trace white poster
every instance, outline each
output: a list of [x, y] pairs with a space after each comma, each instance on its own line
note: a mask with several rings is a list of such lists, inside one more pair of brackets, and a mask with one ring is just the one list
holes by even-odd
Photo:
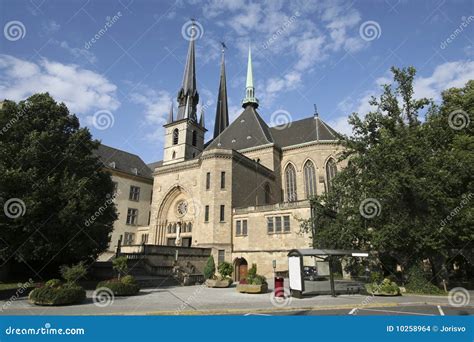
[[300, 268], [301, 263], [300, 261], [300, 257], [296, 256], [292, 256], [288, 258], [289, 268], [289, 281], [290, 289], [295, 290], [301, 291], [303, 290], [302, 283], [302, 279], [301, 274], [302, 270]]

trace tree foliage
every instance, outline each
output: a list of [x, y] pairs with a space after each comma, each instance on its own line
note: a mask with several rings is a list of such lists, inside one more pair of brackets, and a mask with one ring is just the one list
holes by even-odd
[[[104, 172], [98, 158], [92, 154], [100, 143], [92, 139], [88, 128], [80, 128], [78, 118], [72, 114], [64, 104], [58, 104], [47, 93], [33, 95], [24, 102], [5, 101], [0, 112], [0, 194], [1, 204], [4, 209], [0, 214], [0, 258], [6, 261], [15, 260], [37, 265], [34, 269], [54, 268], [63, 263], [71, 264], [80, 260], [96, 257], [107, 248], [110, 234], [117, 216], [114, 204], [104, 206], [114, 189], [110, 174]], [[95, 215], [93, 220], [86, 221], [102, 207], [101, 215]], [[16, 203], [16, 207], [12, 206], [6, 208], [8, 204]], [[6, 202], [11, 199], [17, 202]]]
[[312, 200], [316, 214], [313, 220], [303, 222], [302, 226], [306, 231], [314, 228], [313, 241], [314, 247], [339, 248], [351, 248], [376, 251], [395, 260], [405, 268], [423, 259], [435, 260], [446, 257], [450, 250], [467, 250], [474, 237], [472, 226], [473, 220], [474, 186], [472, 174], [474, 159], [473, 113], [474, 109], [474, 81], [470, 81], [461, 89], [448, 89], [442, 93], [442, 102], [439, 106], [429, 99], [414, 99], [413, 93], [414, 67], [404, 69], [392, 68], [394, 82], [383, 86], [382, 95], [377, 98], [373, 97], [370, 102], [374, 110], [362, 117], [355, 113], [348, 118], [353, 130], [353, 136], [343, 136], [340, 141], [345, 150], [339, 157], [339, 161], [347, 166], [336, 175], [330, 192]]

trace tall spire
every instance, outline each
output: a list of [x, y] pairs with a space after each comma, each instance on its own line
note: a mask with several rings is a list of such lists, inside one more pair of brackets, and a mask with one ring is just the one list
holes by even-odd
[[225, 45], [226, 44], [222, 43], [222, 52], [220, 74], [220, 80], [216, 111], [214, 130], [214, 138], [216, 138], [229, 124], [228, 106], [227, 99], [226, 79], [225, 68], [225, 60], [224, 53]]
[[258, 106], [258, 100], [255, 96], [255, 91], [253, 83], [253, 74], [252, 67], [251, 48], [249, 43], [248, 60], [247, 70], [246, 91], [246, 97], [245, 97], [242, 102], [242, 106], [245, 108], [247, 105], [251, 105], [255, 108], [259, 107]]
[[205, 115], [204, 108], [201, 108], [201, 113], [199, 121], [199, 125], [203, 128], [205, 128], [205, 118], [204, 113]]
[[194, 26], [194, 20], [191, 30], [192, 37], [190, 39], [186, 63], [183, 78], [182, 86], [178, 94], [178, 110], [177, 121], [186, 118], [197, 122], [196, 107], [199, 101], [199, 95], [197, 91], [195, 68], [195, 46], [194, 42], [198, 35], [197, 29]]

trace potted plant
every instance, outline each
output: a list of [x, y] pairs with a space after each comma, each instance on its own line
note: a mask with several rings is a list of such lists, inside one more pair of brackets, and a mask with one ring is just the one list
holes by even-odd
[[237, 291], [241, 293], [266, 293], [268, 290], [268, 285], [264, 276], [257, 274], [257, 265], [252, 263], [252, 267], [248, 271], [247, 278], [241, 280], [237, 286]]
[[233, 271], [233, 268], [231, 263], [227, 262], [223, 261], [225, 262], [220, 263], [218, 267], [219, 274], [220, 276], [218, 277], [214, 274], [212, 278], [206, 280], [206, 284], [208, 287], [217, 288], [225, 288], [229, 287], [232, 283], [233, 282], [231, 277], [230, 277]]
[[36, 305], [49, 305], [53, 306], [62, 305], [67, 305], [82, 302], [86, 296], [85, 290], [77, 284], [77, 280], [85, 276], [87, 271], [83, 262], [80, 262], [79, 264], [71, 266], [61, 266], [60, 271], [61, 275], [66, 281], [65, 283], [59, 279], [52, 279], [48, 281], [43, 285], [30, 292], [29, 297], [30, 302]]
[[135, 295], [141, 290], [135, 278], [131, 275], [126, 275], [128, 272], [127, 258], [123, 256], [115, 258], [112, 262], [113, 268], [117, 274], [117, 278], [112, 279], [104, 281], [98, 283], [96, 289], [103, 288], [108, 288], [113, 292], [115, 296], [128, 296]]

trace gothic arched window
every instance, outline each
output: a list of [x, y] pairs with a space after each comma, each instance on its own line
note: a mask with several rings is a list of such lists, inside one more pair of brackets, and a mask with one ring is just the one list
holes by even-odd
[[314, 165], [312, 161], [308, 160], [304, 165], [303, 170], [304, 168], [305, 189], [307, 199], [316, 195], [316, 181], [315, 170]]
[[195, 146], [197, 145], [197, 133], [194, 129], [192, 132], [192, 145]]
[[179, 136], [179, 132], [178, 128], [175, 128], [173, 131], [173, 145], [174, 145], [178, 144]]
[[335, 176], [337, 172], [337, 167], [335, 162], [333, 158], [331, 158], [327, 161], [326, 166], [326, 170], [327, 188], [329, 192], [331, 190], [332, 182], [332, 181]]
[[265, 197], [265, 204], [270, 204], [271, 202], [271, 189], [269, 183], [266, 183], [264, 187]]
[[172, 233], [175, 234], [176, 234], [177, 230], [177, 226], [175, 222], [172, 227]]
[[286, 168], [285, 172], [286, 180], [286, 187], [287, 201], [290, 202], [297, 201], [297, 197], [296, 176], [296, 172], [294, 166], [290, 163]]
[[191, 232], [192, 232], [192, 224], [190, 221], [188, 224], [188, 230], [186, 231]]
[[167, 230], [168, 234], [170, 234], [172, 229], [172, 225], [170, 224], [169, 223]]

